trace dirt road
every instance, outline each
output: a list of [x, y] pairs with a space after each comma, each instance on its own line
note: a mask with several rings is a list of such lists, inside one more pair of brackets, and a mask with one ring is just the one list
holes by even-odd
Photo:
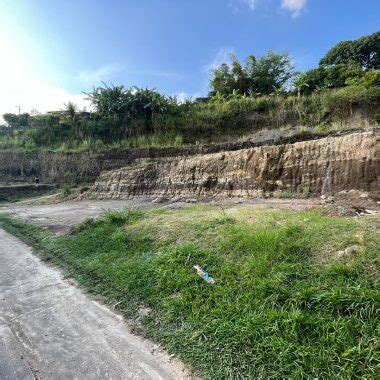
[[62, 278], [58, 271], [51, 268], [34, 256], [29, 248], [18, 240], [0, 229], [0, 380], [29, 379], [180, 379], [186, 377], [179, 363], [170, 362], [169, 357], [161, 352], [150, 342], [131, 334], [122, 318], [90, 298], [68, 281]]
[[[119, 200], [90, 200], [74, 201], [51, 204], [45, 204], [41, 205], [22, 202], [0, 207], [0, 212], [7, 212], [18, 218], [43, 226], [47, 227], [59, 234], [67, 232], [71, 226], [76, 224], [89, 217], [96, 217], [103, 213], [106, 209], [115, 210], [120, 210], [126, 207], [137, 207], [140, 209], [145, 210], [157, 207], [166, 207], [173, 209], [192, 206], [193, 204], [185, 201], [175, 202], [169, 201], [161, 203], [152, 203], [153, 197], [135, 197], [131, 199]], [[226, 198], [218, 199], [204, 199], [203, 202], [216, 207], [222, 207], [226, 209], [240, 207], [251, 207], [255, 209], [287, 209], [300, 210], [319, 206], [320, 200], [315, 198], [307, 199], [278, 199], [274, 198], [268, 199]]]
[[85, 218], [96, 217], [103, 213], [106, 209], [115, 210], [119, 210], [128, 206], [133, 207], [138, 207], [142, 209], [149, 207], [157, 206], [143, 199], [139, 200], [115, 200], [99, 201], [95, 200], [87, 201], [76, 201], [48, 204], [30, 204], [27, 202], [21, 202], [0, 207], [0, 212], [7, 212], [18, 218], [43, 226], [48, 227], [52, 230], [58, 233], [66, 233], [70, 227], [83, 221]]

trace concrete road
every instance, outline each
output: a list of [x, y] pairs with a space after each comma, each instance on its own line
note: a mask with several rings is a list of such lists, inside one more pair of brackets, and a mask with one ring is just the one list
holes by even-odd
[[27, 379], [180, 379], [186, 377], [183, 366], [177, 361], [173, 361], [150, 342], [131, 333], [121, 317], [95, 301], [62, 277], [58, 271], [51, 268], [34, 256], [29, 248], [17, 239], [0, 229], [0, 380]]

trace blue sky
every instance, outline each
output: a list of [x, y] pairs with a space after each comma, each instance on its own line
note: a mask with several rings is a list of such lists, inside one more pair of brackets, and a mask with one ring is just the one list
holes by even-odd
[[65, 0], [0, 0], [0, 84], [2, 88], [0, 99], [0, 112], [15, 112], [15, 106], [20, 104], [24, 112], [34, 108], [40, 111], [63, 106], [63, 102], [72, 99], [82, 106], [83, 101], [81, 93], [104, 81], [109, 83], [153, 87], [167, 94], [179, 94], [183, 96], [198, 96], [207, 93], [210, 67], [221, 63], [231, 51], [242, 60], [250, 54], [262, 55], [269, 49], [289, 52], [298, 70], [303, 70], [315, 66], [327, 50], [338, 41], [357, 38], [378, 30], [380, 25], [380, 0], [116, 0]]

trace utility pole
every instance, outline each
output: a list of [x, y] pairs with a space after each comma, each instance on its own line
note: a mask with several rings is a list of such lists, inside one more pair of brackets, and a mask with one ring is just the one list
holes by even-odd
[[21, 111], [21, 107], [20, 106], [16, 106], [17, 109], [18, 107], [18, 113], [20, 116]]

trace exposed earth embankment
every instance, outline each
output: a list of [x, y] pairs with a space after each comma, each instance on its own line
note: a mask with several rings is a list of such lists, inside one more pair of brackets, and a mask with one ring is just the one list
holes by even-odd
[[[280, 145], [321, 138], [326, 135], [313, 133], [309, 131], [298, 128], [287, 130], [276, 129], [259, 131], [251, 138], [244, 141], [227, 142], [208, 145], [173, 147], [156, 147], [129, 149], [113, 149], [98, 151], [68, 152], [38, 151], [28, 151], [20, 149], [12, 149], [0, 150], [0, 183], [12, 182], [31, 182], [37, 175], [43, 183], [70, 184], [92, 183], [96, 180], [101, 172], [127, 166], [133, 164], [136, 160], [143, 159], [154, 161], [160, 158], [184, 157], [222, 152], [227, 152], [269, 145]], [[343, 134], [348, 132], [339, 132]]]
[[202, 196], [224, 195], [229, 196], [256, 196], [264, 192], [272, 193], [277, 191], [304, 192], [315, 194], [328, 194], [348, 189], [355, 189], [376, 193], [379, 187], [378, 176], [379, 167], [377, 143], [379, 134], [376, 130], [339, 136], [334, 136], [291, 144], [269, 145], [245, 149], [185, 157], [167, 158], [152, 160], [136, 160], [134, 164], [120, 169], [103, 172], [85, 197], [108, 198], [117, 198], [153, 194], [171, 196], [185, 195]]

